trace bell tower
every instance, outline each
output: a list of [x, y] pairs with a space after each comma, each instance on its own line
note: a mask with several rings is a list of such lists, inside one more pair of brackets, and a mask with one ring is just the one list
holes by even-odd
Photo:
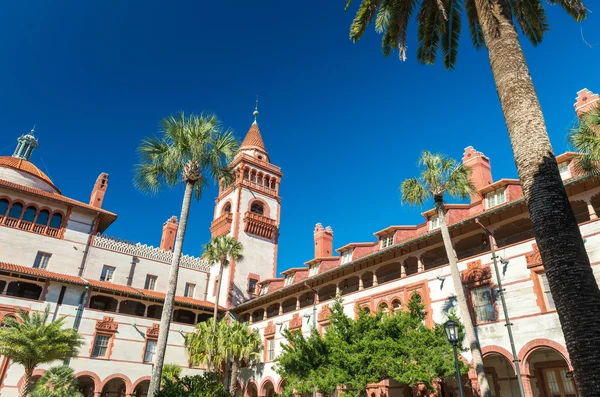
[[[264, 144], [257, 120], [258, 112], [257, 107], [253, 113], [254, 119], [230, 166], [235, 176], [234, 182], [229, 186], [220, 186], [215, 208], [214, 217], [210, 230], [213, 237], [228, 233], [243, 244], [243, 260], [237, 262], [233, 261], [224, 271], [220, 300], [227, 307], [241, 303], [253, 297], [256, 293], [256, 283], [276, 276], [280, 213], [280, 205], [279, 188], [282, 175], [280, 168], [272, 164]], [[215, 275], [210, 278], [216, 283]]]

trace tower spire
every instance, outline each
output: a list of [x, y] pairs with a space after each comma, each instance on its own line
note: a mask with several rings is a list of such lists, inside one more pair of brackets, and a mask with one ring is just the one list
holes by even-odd
[[16, 148], [13, 154], [13, 157], [18, 158], [25, 160], [29, 160], [34, 149], [38, 147], [38, 141], [34, 135], [34, 127], [29, 133], [22, 135], [18, 138], [18, 143]]
[[257, 124], [257, 118], [259, 114], [258, 109], [258, 96], [257, 94], [256, 100], [256, 104], [255, 109], [253, 113], [254, 117], [254, 121], [253, 124]]

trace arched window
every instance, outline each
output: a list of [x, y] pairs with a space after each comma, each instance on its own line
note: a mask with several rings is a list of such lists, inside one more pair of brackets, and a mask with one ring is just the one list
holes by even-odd
[[260, 215], [264, 215], [264, 208], [262, 203], [258, 202], [254, 202], [251, 206], [250, 212], [251, 211], [252, 213], [256, 213]]
[[392, 301], [392, 311], [395, 313], [399, 312], [401, 309], [401, 302], [399, 300], [396, 300]]
[[258, 175], [258, 179], [257, 183], [260, 185], [264, 184], [263, 183], [263, 175], [261, 174]]
[[249, 170], [247, 169], [245, 170], [244, 171], [244, 178], [245, 180], [249, 180]]
[[22, 219], [27, 222], [33, 222], [34, 219], [37, 211], [35, 207], [31, 206], [30, 206], [26, 208], [26, 209]]
[[271, 182], [271, 189], [275, 189], [276, 183], [275, 179], [272, 179]]
[[23, 211], [23, 205], [20, 203], [14, 203], [11, 208], [8, 215], [9, 218], [19, 219], [20, 218]]
[[257, 172], [253, 170], [251, 173], [250, 178], [251, 182], [256, 182], [256, 178]]
[[387, 303], [383, 302], [379, 305], [379, 311], [383, 312], [384, 314], [388, 314], [389, 310]]
[[46, 226], [48, 223], [49, 218], [49, 214], [48, 210], [41, 210], [38, 215], [37, 219], [36, 220], [36, 224]]
[[9, 203], [7, 199], [0, 199], [0, 216], [4, 216], [6, 213], [8, 209]]
[[230, 204], [229, 202], [225, 204], [222, 211], [223, 215], [225, 213], [231, 213], [231, 202]]
[[50, 221], [50, 227], [53, 228], [57, 229], [61, 227], [62, 219], [62, 214], [58, 213], [54, 213]]

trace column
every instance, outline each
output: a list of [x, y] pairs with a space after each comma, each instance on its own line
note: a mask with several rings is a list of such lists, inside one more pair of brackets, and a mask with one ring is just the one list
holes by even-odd
[[341, 293], [340, 289], [339, 284], [336, 284], [336, 297], [342, 296], [341, 295]]
[[263, 320], [267, 320], [267, 311], [265, 308], [263, 315]]
[[314, 293], [314, 302], [315, 304], [319, 304], [320, 303], [319, 299], [319, 295], [316, 293]]
[[146, 305], [145, 308], [144, 312], [143, 317], [147, 317], [148, 311], [148, 307], [151, 305]]
[[532, 397], [534, 396], [532, 390], [530, 378], [530, 375], [521, 374], [521, 378], [523, 386], [524, 392], [525, 397]]
[[121, 302], [121, 299], [120, 301], [119, 299], [117, 304], [115, 313], [119, 313], [120, 306]]
[[597, 215], [593, 206], [591, 203], [591, 198], [587, 200], [586, 201], [586, 202], [590, 218], [590, 220], [593, 220], [598, 219], [598, 215]]
[[364, 289], [364, 285], [363, 280], [361, 275], [359, 278], [359, 291], [363, 290]]
[[424, 266], [421, 255], [417, 257], [418, 265], [418, 271], [419, 273], [424, 271]]
[[296, 310], [299, 310], [300, 308], [300, 298], [298, 295], [296, 303]]
[[279, 315], [282, 315], [283, 313], [283, 308], [282, 304], [279, 304]]
[[373, 276], [373, 286], [377, 286], [378, 285], [378, 281], [376, 273], [374, 271]]
[[401, 269], [401, 278], [407, 277], [406, 276], [406, 261], [402, 261], [400, 265]]

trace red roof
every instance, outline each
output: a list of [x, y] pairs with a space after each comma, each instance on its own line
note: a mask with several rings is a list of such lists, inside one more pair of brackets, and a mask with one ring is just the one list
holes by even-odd
[[253, 123], [250, 128], [245, 137], [239, 149], [258, 149], [266, 153], [266, 151], [262, 137], [257, 123]]
[[32, 163], [28, 161], [23, 159], [10, 156], [0, 156], [0, 166], [14, 169], [22, 171], [37, 177], [45, 182], [55, 189], [60, 193], [60, 190], [56, 187], [48, 176], [40, 170]]
[[[141, 289], [136, 289], [132, 287], [98, 280], [91, 280], [75, 276], [59, 273], [52, 272], [45, 269], [34, 268], [16, 265], [3, 262], [0, 262], [0, 269], [8, 272], [34, 276], [62, 282], [84, 286], [88, 285], [93, 288], [131, 295], [143, 298], [148, 298], [164, 300], [165, 294], [160, 292]], [[214, 305], [212, 302], [179, 296], [176, 296], [175, 301], [176, 303], [214, 309]], [[219, 309], [224, 310], [226, 309], [220, 306]]]

